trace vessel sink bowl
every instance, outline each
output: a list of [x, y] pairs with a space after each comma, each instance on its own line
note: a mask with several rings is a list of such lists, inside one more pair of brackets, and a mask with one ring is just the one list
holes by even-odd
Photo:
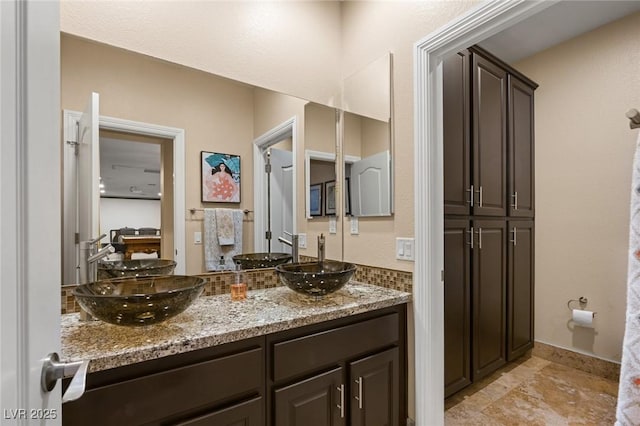
[[292, 259], [292, 255], [288, 253], [269, 253], [266, 252], [262, 253], [246, 253], [233, 256], [234, 263], [240, 263], [241, 269], [253, 269], [274, 267], [280, 264], [287, 263]]
[[176, 266], [176, 262], [168, 259], [145, 259], [123, 260], [98, 262], [98, 272], [97, 276], [98, 280], [113, 278], [132, 276], [163, 275], [168, 275], [172, 274]]
[[182, 312], [201, 294], [204, 288], [205, 279], [194, 276], [169, 275], [164, 276], [127, 277], [103, 280], [80, 285], [73, 290], [73, 294], [81, 307], [98, 319], [112, 324], [130, 326], [138, 326], [149, 325], [161, 322]]
[[298, 263], [284, 264], [278, 265], [275, 269], [277, 274], [280, 278], [281, 282], [296, 292], [313, 296], [323, 296], [339, 289], [345, 285], [350, 279], [356, 269], [355, 264], [335, 261], [326, 260], [321, 262]]

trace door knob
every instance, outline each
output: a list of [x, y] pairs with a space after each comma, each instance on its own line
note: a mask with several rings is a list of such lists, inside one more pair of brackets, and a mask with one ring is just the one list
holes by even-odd
[[49, 392], [53, 390], [58, 380], [64, 378], [73, 377], [70, 384], [67, 389], [62, 398], [62, 403], [76, 400], [84, 394], [86, 383], [86, 378], [89, 362], [88, 360], [65, 363], [60, 362], [58, 354], [54, 352], [48, 355], [44, 361], [41, 376], [41, 385], [44, 392]]

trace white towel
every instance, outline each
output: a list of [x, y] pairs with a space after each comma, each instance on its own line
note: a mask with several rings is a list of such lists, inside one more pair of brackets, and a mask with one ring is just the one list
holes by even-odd
[[640, 425], [640, 135], [639, 133], [633, 165], [632, 180], [630, 226], [627, 289], [627, 301], [626, 322], [624, 338], [616, 417], [616, 425]]
[[234, 225], [233, 220], [233, 214], [234, 210], [230, 209], [215, 209], [217, 234], [218, 241], [221, 246], [234, 245], [235, 233]]
[[234, 238], [233, 245], [220, 245], [218, 234], [216, 219], [216, 209], [212, 209], [204, 208], [204, 235], [203, 239], [204, 247], [205, 267], [207, 271], [234, 270], [235, 266], [232, 257], [242, 253], [242, 233], [243, 211], [238, 209], [233, 209], [232, 212], [234, 232]]

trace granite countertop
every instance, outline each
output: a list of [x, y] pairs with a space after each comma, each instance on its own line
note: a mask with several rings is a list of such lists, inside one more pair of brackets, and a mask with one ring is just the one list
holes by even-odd
[[352, 281], [341, 289], [317, 301], [294, 292], [286, 287], [249, 291], [245, 301], [232, 301], [229, 294], [201, 297], [182, 313], [164, 322], [154, 325], [139, 327], [116, 326], [101, 321], [81, 322], [78, 313], [62, 315], [62, 352], [61, 357], [64, 362], [90, 359], [89, 371], [94, 372], [231, 342], [352, 315], [409, 302], [412, 294]]

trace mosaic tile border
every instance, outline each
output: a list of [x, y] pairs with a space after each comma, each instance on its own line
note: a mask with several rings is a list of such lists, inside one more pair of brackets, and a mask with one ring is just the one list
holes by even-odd
[[[375, 267], [364, 265], [357, 265], [357, 269], [353, 277], [354, 281], [375, 285], [386, 288], [412, 293], [413, 287], [413, 274], [409, 272]], [[282, 285], [276, 274], [274, 269], [243, 270], [243, 277], [250, 290], [264, 289], [277, 287]], [[234, 283], [235, 275], [230, 272], [213, 272], [197, 275], [207, 280], [202, 296], [226, 294], [230, 293], [230, 285]], [[61, 314], [80, 312], [80, 307], [72, 294], [75, 285], [69, 285], [61, 287]], [[301, 256], [300, 261], [312, 261], [316, 259], [306, 256]]]
[[620, 364], [562, 348], [536, 341], [535, 340], [532, 355], [537, 357], [592, 374], [611, 380], [619, 381], [620, 373]]

